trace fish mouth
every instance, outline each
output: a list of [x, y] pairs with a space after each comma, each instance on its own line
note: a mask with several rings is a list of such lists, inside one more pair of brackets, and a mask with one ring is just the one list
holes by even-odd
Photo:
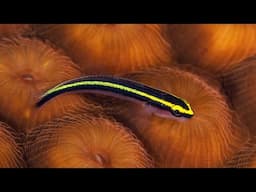
[[192, 118], [194, 115], [194, 113], [190, 114], [182, 114], [182, 116], [188, 118]]

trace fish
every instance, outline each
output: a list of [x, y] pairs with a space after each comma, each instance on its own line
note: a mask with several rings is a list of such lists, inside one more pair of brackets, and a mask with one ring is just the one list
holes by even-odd
[[119, 77], [111, 76], [103, 76], [94, 75], [90, 76], [85, 76], [69, 80], [59, 84], [52, 88], [47, 91], [41, 96], [36, 104], [36, 107], [40, 107], [46, 103], [50, 100], [59, 95], [66, 93], [80, 93], [85, 92], [90, 93], [101, 94], [116, 97], [141, 103], [141, 102], [153, 113], [159, 116], [167, 118], [184, 118], [188, 119], [194, 116], [194, 113], [190, 105], [186, 100], [175, 95], [146, 85], [129, 79]]

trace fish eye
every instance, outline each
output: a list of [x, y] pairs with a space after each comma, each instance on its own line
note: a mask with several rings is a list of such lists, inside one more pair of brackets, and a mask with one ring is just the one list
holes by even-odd
[[175, 110], [171, 112], [173, 113], [172, 114], [177, 117], [181, 117], [183, 115], [179, 112], [181, 111]]

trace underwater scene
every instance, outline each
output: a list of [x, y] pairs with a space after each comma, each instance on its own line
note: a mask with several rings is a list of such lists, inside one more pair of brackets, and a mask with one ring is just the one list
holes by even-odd
[[255, 121], [256, 107], [256, 24], [0, 24], [0, 168], [256, 168], [256, 125]]

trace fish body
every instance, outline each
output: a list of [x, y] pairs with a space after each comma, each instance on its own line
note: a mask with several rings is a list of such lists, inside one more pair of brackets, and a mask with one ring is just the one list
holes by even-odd
[[49, 90], [44, 94], [41, 97], [37, 105], [38, 108], [49, 100], [59, 95], [64, 93], [77, 92], [89, 92], [115, 96], [145, 103], [147, 107], [148, 106], [155, 109], [160, 114], [166, 116], [170, 115], [176, 117], [191, 118], [194, 114], [189, 103], [185, 100], [174, 95], [151, 87], [141, 83], [133, 81], [128, 79], [110, 76], [85, 76], [64, 82]]

